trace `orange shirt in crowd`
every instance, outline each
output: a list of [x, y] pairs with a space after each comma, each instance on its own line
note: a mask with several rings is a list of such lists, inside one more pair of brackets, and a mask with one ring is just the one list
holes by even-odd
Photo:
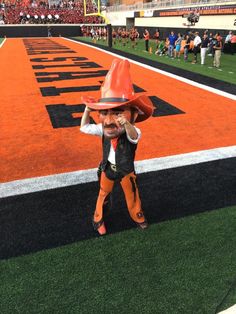
[[236, 35], [232, 35], [231, 39], [231, 43], [236, 43]]

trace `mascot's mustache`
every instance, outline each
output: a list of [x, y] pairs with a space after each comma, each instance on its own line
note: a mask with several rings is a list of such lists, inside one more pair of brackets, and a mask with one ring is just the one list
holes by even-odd
[[104, 129], [109, 128], [117, 128], [117, 125], [113, 123], [109, 124], [105, 124], [104, 126]]

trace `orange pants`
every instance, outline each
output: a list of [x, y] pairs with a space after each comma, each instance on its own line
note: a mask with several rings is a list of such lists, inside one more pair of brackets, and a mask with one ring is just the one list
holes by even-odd
[[[141, 208], [141, 203], [138, 190], [136, 183], [136, 175], [132, 172], [121, 179], [120, 183], [124, 192], [127, 205], [129, 213], [131, 217], [135, 222], [140, 223], [144, 222], [145, 218], [143, 212]], [[112, 190], [114, 185], [114, 181], [107, 178], [105, 172], [101, 172], [100, 189], [96, 205], [94, 216], [94, 222], [99, 222], [103, 217], [103, 204], [106, 197]]]

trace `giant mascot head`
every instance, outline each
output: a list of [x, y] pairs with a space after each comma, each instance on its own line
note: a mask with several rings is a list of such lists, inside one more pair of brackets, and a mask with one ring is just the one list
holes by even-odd
[[103, 84], [101, 88], [101, 98], [97, 100], [92, 97], [82, 97], [83, 102], [90, 108], [99, 112], [99, 119], [103, 126], [105, 136], [111, 139], [118, 137], [125, 132], [125, 128], [117, 121], [118, 117], [123, 116], [131, 123], [143, 121], [150, 117], [154, 111], [153, 105], [149, 97], [143, 94], [135, 95], [129, 70], [130, 64], [128, 60], [122, 60], [114, 59], [110, 69], [106, 76]]

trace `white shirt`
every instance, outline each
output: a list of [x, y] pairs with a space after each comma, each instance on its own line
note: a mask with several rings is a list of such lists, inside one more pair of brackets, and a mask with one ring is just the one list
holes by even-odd
[[226, 43], [230, 42], [232, 37], [232, 34], [228, 34], [226, 37], [225, 42]]
[[[80, 128], [80, 131], [86, 134], [96, 135], [102, 137], [103, 135], [103, 128], [101, 123], [97, 124], [87, 124]], [[137, 144], [141, 136], [141, 130], [134, 126], [135, 129], [138, 135], [137, 139], [134, 139], [136, 140], [130, 138], [126, 132], [126, 135], [128, 140], [133, 144]], [[112, 145], [111, 145], [109, 154], [108, 159], [108, 161], [112, 164], [116, 164], [115, 157], [115, 152]]]
[[201, 38], [197, 35], [194, 39], [194, 46], [197, 47], [201, 42]]

